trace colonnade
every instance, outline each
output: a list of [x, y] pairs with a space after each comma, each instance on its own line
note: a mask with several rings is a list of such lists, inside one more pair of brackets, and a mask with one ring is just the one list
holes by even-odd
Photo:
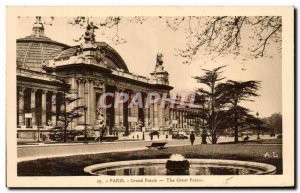
[[27, 127], [34, 128], [39, 126], [44, 127], [48, 125], [57, 124], [57, 118], [58, 114], [61, 110], [61, 105], [63, 105], [57, 100], [57, 96], [61, 96], [62, 93], [57, 92], [57, 91], [27, 87], [21, 86], [17, 86], [17, 125], [20, 127]]

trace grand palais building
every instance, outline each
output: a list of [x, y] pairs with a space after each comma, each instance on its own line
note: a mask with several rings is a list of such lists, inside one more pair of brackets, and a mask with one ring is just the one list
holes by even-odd
[[[85, 124], [92, 128], [99, 123], [99, 119], [103, 119], [108, 128], [107, 135], [116, 135], [116, 130], [119, 136], [130, 136], [131, 133], [137, 132], [137, 124], [142, 125], [146, 131], [150, 131], [155, 128], [159, 131], [164, 131], [170, 128], [189, 128], [194, 127], [196, 120], [186, 116], [196, 110], [188, 108], [182, 109], [170, 108], [169, 104], [163, 108], [159, 108], [159, 102], [151, 105], [150, 108], [141, 108], [138, 106], [128, 108], [128, 102], [117, 106], [106, 109], [99, 109], [99, 102], [102, 94], [108, 92], [121, 92], [126, 93], [130, 96], [136, 93], [142, 93], [142, 98], [146, 97], [148, 93], [169, 93], [174, 88], [169, 85], [168, 76], [168, 72], [164, 69], [163, 62], [155, 58], [153, 60], [153, 72], [150, 72], [149, 77], [144, 77], [131, 73], [126, 64], [118, 52], [105, 42], [96, 42], [92, 24], [88, 24], [84, 37], [85, 41], [82, 45], [71, 46], [53, 40], [45, 36], [44, 27], [40, 20], [39, 16], [33, 25], [32, 34], [26, 37], [22, 38], [16, 40], [17, 48], [16, 68], [17, 76], [17, 123], [18, 139], [30, 139], [38, 140], [41, 134], [47, 135], [50, 131], [57, 123], [61, 115], [64, 111], [64, 102], [63, 98], [67, 92], [72, 96], [78, 99], [66, 107], [71, 109], [77, 106], [86, 106], [86, 114], [73, 120], [69, 127], [72, 129]], [[61, 88], [68, 88], [67, 91]], [[103, 117], [98, 115], [102, 113]]]

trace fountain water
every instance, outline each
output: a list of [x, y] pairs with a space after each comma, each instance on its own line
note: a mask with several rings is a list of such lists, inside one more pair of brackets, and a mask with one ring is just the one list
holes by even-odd
[[185, 157], [180, 154], [174, 154], [167, 160], [166, 164], [167, 174], [170, 175], [174, 174], [174, 175], [178, 174], [179, 176], [180, 174], [182, 175], [186, 174], [187, 176], [189, 173], [189, 166], [190, 166], [189, 162]]
[[135, 160], [122, 161], [105, 163], [92, 165], [85, 168], [84, 167], [84, 171], [90, 174], [95, 175], [110, 175], [115, 176], [138, 175], [267, 175], [276, 173], [276, 168], [272, 165], [263, 163], [244, 161], [231, 160], [209, 159], [187, 159], [183, 156], [179, 154], [174, 154], [168, 159], [157, 159]]

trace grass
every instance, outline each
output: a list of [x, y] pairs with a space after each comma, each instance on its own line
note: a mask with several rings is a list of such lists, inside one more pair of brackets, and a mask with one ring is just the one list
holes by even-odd
[[[249, 161], [253, 161], [271, 164], [277, 167], [277, 174], [282, 174], [282, 145], [260, 145], [226, 144], [218, 144], [214, 145], [208, 144], [210, 145], [200, 145], [190, 146], [172, 147], [162, 150], [155, 151], [151, 150], [143, 150], [124, 152], [119, 152], [98, 154], [80, 155], [63, 157], [42, 159], [18, 163], [18, 175], [21, 176], [82, 176], [89, 175], [83, 172], [84, 167], [95, 164], [109, 162], [130, 160], [151, 159], [169, 158], [171, 154], [180, 153], [187, 158], [219, 159], [227, 159]], [[264, 157], [267, 151], [270, 155], [274, 152], [279, 155], [278, 158], [268, 157]]]
[[[237, 143], [241, 144], [282, 144], [282, 139], [254, 139], [256, 140], [240, 141]], [[221, 142], [223, 143], [218, 143], [221, 144], [233, 144], [236, 142]]]

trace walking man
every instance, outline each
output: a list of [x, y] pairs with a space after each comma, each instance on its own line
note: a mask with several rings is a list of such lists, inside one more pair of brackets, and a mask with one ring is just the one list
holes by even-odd
[[192, 147], [193, 145], [195, 140], [195, 136], [193, 132], [193, 130], [190, 135], [190, 140]]

